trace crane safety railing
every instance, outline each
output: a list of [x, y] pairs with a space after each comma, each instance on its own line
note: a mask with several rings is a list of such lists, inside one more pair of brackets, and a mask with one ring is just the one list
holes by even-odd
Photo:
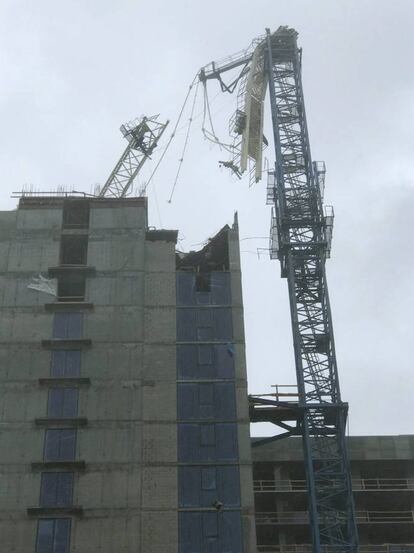
[[[374, 523], [414, 523], [414, 511], [356, 511], [356, 521], [359, 524]], [[256, 513], [256, 525], [268, 525], [277, 524], [281, 525], [288, 524], [293, 524], [305, 525], [309, 524], [309, 516], [308, 511], [287, 511], [283, 512], [260, 512]]]
[[287, 402], [298, 403], [299, 397], [298, 386], [294, 384], [278, 384], [270, 386], [274, 390], [270, 393], [260, 394], [252, 394], [252, 397], [261, 397], [259, 398], [267, 397], [271, 398], [278, 402]]
[[[414, 553], [414, 544], [377, 544], [373, 545], [359, 545], [359, 553]], [[309, 544], [292, 544], [288, 545], [268, 544], [259, 544], [257, 547], [259, 553], [312, 553], [312, 546]], [[334, 553], [335, 549], [331, 546], [322, 546], [322, 553]]]
[[[414, 490], [414, 478], [408, 478], [392, 479], [386, 478], [371, 478], [367, 479], [352, 479], [352, 485], [353, 491], [401, 491]], [[277, 480], [260, 480], [254, 480], [254, 492], [291, 492], [302, 491], [307, 491], [306, 480], [297, 479]]]

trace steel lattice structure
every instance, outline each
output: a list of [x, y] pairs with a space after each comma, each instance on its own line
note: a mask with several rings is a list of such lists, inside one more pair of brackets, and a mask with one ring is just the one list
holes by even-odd
[[347, 405], [341, 401], [331, 316], [325, 270], [325, 260], [330, 247], [331, 229], [323, 210], [319, 179], [312, 163], [305, 112], [301, 76], [301, 52], [297, 45], [297, 34], [293, 29], [282, 28], [272, 35], [268, 31], [265, 50], [276, 157], [274, 199], [282, 277], [287, 277], [288, 283], [300, 408], [302, 412], [301, 426], [309, 496], [309, 510], [314, 551], [351, 552], [357, 551], [357, 535], [348, 458], [345, 440]]
[[[333, 210], [323, 209], [323, 191], [326, 169], [322, 162], [312, 162], [308, 135], [301, 78], [301, 50], [297, 47], [297, 31], [281, 26], [274, 34], [269, 32], [258, 46], [265, 61], [263, 79], [268, 82], [275, 150], [275, 171], [269, 174], [267, 202], [273, 204], [271, 226], [270, 255], [280, 260], [282, 277], [287, 278], [289, 295], [299, 401], [295, 408], [285, 402], [253, 398], [252, 405], [265, 405], [296, 412], [297, 428], [289, 426], [276, 414], [269, 414], [269, 420], [287, 430], [283, 436], [298, 434], [302, 436], [307, 484], [310, 523], [314, 553], [352, 553], [358, 551], [358, 542], [345, 433], [348, 405], [341, 400], [331, 316], [325, 270], [325, 260], [329, 257], [332, 232]], [[251, 61], [253, 52], [248, 52], [245, 57], [219, 68], [214, 63], [212, 69], [200, 73], [201, 80], [216, 78], [220, 73]], [[265, 443], [283, 435], [266, 438], [259, 443]], [[263, 411], [254, 415], [259, 421]]]
[[129, 143], [99, 194], [100, 197], [106, 196], [108, 197], [121, 198], [126, 196], [132, 185], [133, 181], [141, 168], [154, 150], [168, 123], [159, 123], [158, 115], [150, 117], [143, 117], [138, 120], [121, 126], [120, 130]]

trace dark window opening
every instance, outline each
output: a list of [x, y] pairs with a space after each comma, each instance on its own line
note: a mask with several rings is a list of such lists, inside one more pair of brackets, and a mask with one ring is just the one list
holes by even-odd
[[80, 373], [81, 357], [81, 350], [56, 350], [51, 352], [51, 377], [79, 377]]
[[76, 388], [53, 388], [49, 390], [48, 399], [48, 405], [47, 416], [53, 418], [69, 418], [77, 416], [78, 406], [78, 400], [79, 390]]
[[73, 499], [73, 491], [74, 473], [66, 472], [49, 472], [47, 473], [42, 473], [41, 478], [40, 506], [45, 507], [50, 507], [71, 506]]
[[89, 210], [90, 212], [89, 202], [86, 200], [77, 200], [69, 199], [65, 200], [63, 208], [63, 228], [89, 228]]
[[85, 297], [86, 280], [84, 275], [74, 274], [67, 274], [59, 276], [58, 281], [58, 301], [64, 302], [67, 301], [83, 301]]
[[62, 312], [60, 313], [55, 313], [54, 317], [53, 336], [54, 339], [66, 339], [77, 340], [82, 338], [83, 317], [83, 313], [71, 312]]
[[88, 237], [84, 235], [63, 235], [61, 238], [61, 244], [60, 261], [62, 265], [86, 265], [87, 259]]
[[70, 461], [75, 459], [76, 437], [76, 429], [48, 429], [45, 433], [44, 456], [44, 461]]
[[211, 274], [209, 273], [196, 273], [196, 291], [199, 292], [210, 292], [211, 290]]
[[69, 553], [70, 534], [71, 526], [71, 519], [43, 519], [38, 521], [38, 525], [36, 547], [36, 553]]

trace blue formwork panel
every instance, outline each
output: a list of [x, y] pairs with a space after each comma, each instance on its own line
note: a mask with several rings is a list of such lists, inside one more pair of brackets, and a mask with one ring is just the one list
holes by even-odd
[[222, 504], [224, 508], [236, 508], [240, 506], [240, 479], [238, 466], [184, 466], [179, 468], [179, 504], [180, 508], [205, 508], [212, 507], [218, 501]]
[[205, 382], [201, 383], [179, 383], [177, 387], [178, 420], [194, 420], [229, 420], [236, 419], [235, 384], [230, 382]]
[[210, 277], [211, 297], [211, 303], [214, 305], [228, 305], [232, 303], [231, 294], [230, 273], [226, 272], [212, 272]]
[[83, 313], [73, 312], [62, 312], [54, 314], [53, 329], [53, 339], [68, 339], [77, 340], [82, 338], [83, 326]]
[[219, 512], [182, 512], [179, 516], [179, 553], [242, 553], [242, 534], [241, 515], [239, 511], [223, 511]]
[[179, 379], [189, 379], [193, 380], [204, 379], [234, 379], [235, 375], [235, 360], [234, 345], [230, 342], [226, 344], [202, 344], [198, 345], [194, 344], [177, 345], [177, 373]]
[[219, 307], [217, 308], [183, 308], [177, 309], [177, 341], [198, 341], [202, 342], [219, 341], [232, 341], [232, 313], [231, 308]]
[[178, 461], [184, 463], [210, 462], [212, 461], [217, 462], [238, 461], [237, 423], [196, 424], [190, 423], [178, 423]]
[[[226, 272], [213, 272], [202, 275], [198, 275], [192, 272], [177, 272], [177, 305], [189, 306], [200, 305], [231, 305], [231, 300], [230, 273]], [[208, 282], [208, 289], [197, 290], [197, 278], [201, 278]]]
[[177, 272], [176, 277], [176, 283], [177, 305], [195, 305], [195, 273], [191, 272]]

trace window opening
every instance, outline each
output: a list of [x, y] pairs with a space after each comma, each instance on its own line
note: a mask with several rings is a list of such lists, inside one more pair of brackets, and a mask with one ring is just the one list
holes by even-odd
[[85, 275], [73, 273], [63, 274], [58, 277], [58, 301], [62, 302], [75, 301], [83, 301], [85, 298], [86, 280]]
[[61, 235], [60, 261], [61, 265], [86, 265], [87, 261], [88, 235]]
[[53, 338], [58, 339], [73, 339], [71, 340], [81, 339], [82, 335], [83, 319], [83, 313], [71, 312], [62, 312], [60, 313], [55, 313], [54, 318], [53, 334]]
[[47, 410], [48, 417], [55, 418], [69, 418], [77, 416], [78, 406], [78, 394], [79, 390], [75, 388], [53, 388], [49, 389], [48, 398], [48, 412]]
[[44, 456], [43, 454], [44, 461], [70, 461], [75, 459], [76, 443], [76, 429], [47, 429], [45, 433]]
[[36, 548], [36, 553], [69, 553], [70, 534], [71, 526], [71, 519], [42, 519], [38, 521]]
[[47, 472], [41, 474], [41, 481], [40, 504], [43, 507], [49, 507], [68, 506], [72, 505], [73, 497], [73, 491], [74, 473], [66, 472]]
[[90, 208], [88, 200], [77, 200], [69, 199], [64, 201], [63, 210], [63, 228], [89, 228], [89, 220]]
[[200, 272], [196, 273], [196, 292], [210, 292], [211, 290], [211, 273], [198, 273]]
[[55, 350], [51, 352], [51, 377], [79, 377], [80, 373], [81, 357], [81, 350]]

